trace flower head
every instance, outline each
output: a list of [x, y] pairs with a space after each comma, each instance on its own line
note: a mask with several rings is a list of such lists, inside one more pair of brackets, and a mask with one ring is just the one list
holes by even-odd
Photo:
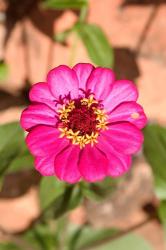
[[32, 104], [22, 112], [21, 119], [21, 124], [24, 129], [29, 132], [27, 136], [26, 141], [29, 149], [35, 158], [35, 167], [42, 175], [46, 176], [55, 175], [60, 179], [70, 183], [77, 183], [81, 178], [87, 181], [92, 182], [101, 180], [107, 176], [117, 177], [128, 171], [131, 165], [131, 155], [140, 150], [143, 140], [143, 136], [140, 130], [145, 126], [147, 119], [141, 106], [137, 103], [138, 93], [136, 87], [131, 81], [125, 80], [115, 80], [114, 72], [110, 69], [98, 67], [96, 68], [89, 64], [80, 63], [74, 66], [72, 69], [64, 65], [57, 67], [49, 72], [46, 81], [33, 85], [29, 95]]

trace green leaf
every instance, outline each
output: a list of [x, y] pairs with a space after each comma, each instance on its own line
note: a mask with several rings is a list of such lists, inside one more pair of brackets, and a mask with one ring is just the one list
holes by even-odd
[[166, 170], [165, 172], [166, 166], [166, 128], [164, 128], [158, 125], [154, 124], [146, 127], [144, 131], [145, 140], [144, 143], [144, 154], [146, 158], [150, 164], [152, 168], [155, 180], [156, 192], [157, 196], [161, 199], [166, 198]]
[[74, 28], [74, 29], [78, 34], [86, 48], [89, 56], [93, 62], [97, 65], [105, 67], [112, 67], [113, 65], [113, 58], [114, 58], [113, 54], [113, 50], [109, 43], [107, 38], [100, 27], [97, 26], [92, 24], [82, 23], [77, 23]]
[[56, 219], [58, 218], [70, 210], [76, 207], [82, 200], [83, 196], [80, 188], [79, 185], [67, 185], [66, 183], [59, 181], [53, 176], [51, 177], [43, 177], [41, 181], [40, 188], [40, 200], [42, 211], [42, 218], [47, 219], [51, 218]]
[[155, 192], [157, 196], [160, 200], [165, 200], [166, 198], [166, 182], [164, 178], [163, 179], [157, 176], [155, 176]]
[[0, 176], [0, 190], [1, 192], [3, 185], [4, 181], [4, 177], [6, 176]]
[[166, 200], [165, 200], [161, 202], [158, 210], [159, 217], [162, 223], [164, 231], [165, 237], [166, 240]]
[[110, 242], [94, 248], [91, 248], [91, 250], [127, 250], [131, 249], [136, 250], [150, 250], [154, 249], [149, 245], [149, 243], [142, 238], [134, 234], [131, 234], [131, 233]]
[[21, 248], [13, 243], [0, 243], [0, 250], [23, 250]]
[[78, 206], [82, 201], [83, 197], [82, 194], [82, 190], [81, 190], [79, 185], [76, 185], [71, 188], [70, 186], [71, 190], [71, 194], [70, 199], [68, 203], [68, 210], [71, 210]]
[[34, 159], [32, 155], [27, 151], [27, 152], [17, 156], [11, 163], [9, 166], [8, 173], [14, 172], [25, 169], [30, 169], [34, 167]]
[[55, 234], [52, 231], [49, 225], [47, 224], [38, 224], [32, 229], [27, 232], [23, 237], [27, 242], [27, 243], [31, 244], [33, 250], [55, 250], [56, 248], [57, 242], [57, 238]]
[[[79, 205], [82, 200], [82, 194], [79, 186], [75, 185], [66, 185], [64, 192], [61, 195], [54, 199], [52, 203], [50, 203], [50, 206], [45, 209], [44, 213], [44, 217], [48, 219], [48, 218], [52, 218], [56, 219], [63, 215], [67, 212]], [[47, 193], [48, 195], [48, 192]]]
[[24, 134], [21, 128], [20, 127], [19, 123], [15, 122], [13, 123], [11, 123], [3, 125], [0, 126], [0, 175], [2, 175], [9, 169], [10, 165], [14, 160], [15, 159], [25, 153], [26, 149], [27, 150], [24, 139]]
[[44, 210], [48, 207], [60, 196], [64, 193], [65, 189], [65, 184], [62, 182], [57, 180], [57, 178], [53, 176], [49, 176], [51, 177], [43, 177], [40, 184], [40, 202], [42, 210]]
[[72, 31], [72, 29], [68, 29], [64, 31], [59, 33], [55, 34], [54, 39], [56, 42], [62, 43], [62, 44], [66, 42], [66, 40]]
[[6, 79], [8, 74], [8, 69], [7, 65], [3, 62], [0, 62], [0, 81], [2, 81]]
[[165, 224], [166, 227], [166, 200], [165, 200], [161, 202], [159, 208], [158, 213], [159, 211], [159, 216], [163, 224]]
[[80, 185], [81, 186], [83, 195], [89, 199], [96, 200], [100, 200], [105, 198], [116, 190], [117, 185], [120, 179], [115, 179], [107, 178], [101, 182], [93, 183], [89, 183], [81, 182]]
[[22, 151], [18, 154], [19, 155], [15, 157], [13, 161], [12, 160], [8, 168], [8, 173], [16, 172], [24, 169], [30, 169], [34, 167], [34, 159], [32, 155], [30, 153], [27, 148], [23, 149], [24, 145], [25, 147], [27, 146], [23, 143], [25, 143], [23, 140]]
[[80, 9], [85, 6], [87, 5], [87, 0], [47, 0], [43, 1], [43, 6], [47, 8], [64, 9], [69, 9], [67, 8], [76, 9]]
[[[14, 144], [14, 146], [16, 142], [18, 142], [23, 139], [23, 134], [21, 129], [18, 123], [16, 122], [12, 123], [11, 123], [3, 125], [0, 126], [0, 139], [1, 137], [0, 144], [0, 152], [1, 152], [9, 146]], [[18, 149], [20, 145], [20, 143], [19, 142], [16, 146]], [[15, 149], [15, 147], [12, 148]]]
[[69, 250], [80, 250], [85, 248], [89, 248], [91, 246], [95, 244], [96, 244], [97, 246], [98, 242], [106, 240], [111, 237], [115, 235], [117, 232], [117, 230], [113, 229], [94, 229], [88, 226], [84, 226], [86, 227], [79, 228], [78, 227], [72, 235], [69, 242]]

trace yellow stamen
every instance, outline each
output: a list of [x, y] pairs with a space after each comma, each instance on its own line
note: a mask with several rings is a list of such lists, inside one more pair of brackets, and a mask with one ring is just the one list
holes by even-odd
[[[94, 112], [96, 115], [96, 119], [97, 123], [96, 128], [97, 132], [92, 132], [90, 135], [88, 134], [81, 135], [81, 132], [79, 131], [74, 132], [73, 130], [68, 128], [67, 125], [68, 121], [69, 122], [68, 118], [70, 113], [75, 107], [75, 103], [74, 101], [70, 101], [60, 109], [58, 110], [60, 121], [67, 127], [59, 127], [60, 133], [61, 131], [60, 138], [65, 137], [70, 140], [71, 140], [72, 144], [76, 145], [80, 145], [79, 146], [81, 149], [85, 147], [86, 144], [91, 144], [91, 146], [94, 146], [95, 143], [99, 143], [97, 139], [99, 135], [100, 130], [104, 130], [107, 129], [107, 116], [104, 110], [98, 109], [100, 108], [93, 107]], [[99, 103], [95, 100], [93, 95], [92, 95], [88, 98], [83, 98], [81, 101], [81, 105], [85, 105], [89, 108], [90, 108], [92, 104], [97, 104]], [[66, 122], [66, 126], [65, 124]]]
[[92, 104], [96, 104], [99, 103], [95, 100], [93, 95], [89, 95], [91, 96], [88, 98], [84, 98], [81, 100], [81, 104], [83, 105], [87, 105], [89, 108]]
[[74, 101], [73, 101], [69, 102], [69, 104], [67, 106], [67, 108], [71, 111], [75, 108]]
[[81, 149], [84, 148], [87, 143], [87, 140], [85, 136], [78, 136], [77, 141], [77, 143], [76, 144], [80, 146]]
[[61, 138], [68, 135], [68, 130], [65, 126], [65, 128], [59, 128], [59, 129], [61, 132], [60, 136], [58, 137]]
[[100, 133], [95, 132], [97, 133], [92, 132], [91, 135], [86, 134], [86, 137], [88, 141], [87, 142], [87, 143], [91, 143], [91, 146], [94, 146], [94, 143], [98, 143], [97, 138], [99, 134]]
[[100, 123], [96, 125], [96, 128], [104, 130], [108, 129], [107, 124], [106, 122], [100, 122]]
[[107, 120], [107, 116], [104, 111], [99, 109], [95, 109], [94, 113], [98, 116], [97, 117], [96, 119], [99, 121], [103, 122]]
[[64, 104], [62, 108], [58, 110], [58, 113], [60, 113], [59, 117], [63, 122], [67, 123], [69, 121], [67, 119], [70, 112], [75, 108], [74, 101], [69, 102], [66, 106]]
[[77, 141], [78, 136], [80, 132], [81, 131], [74, 132], [70, 129], [68, 132], [67, 138], [72, 140], [72, 142], [74, 145]]
[[70, 109], [66, 108], [66, 106], [64, 104], [61, 109], [57, 110], [59, 111], [57, 112], [61, 114], [70, 112]]

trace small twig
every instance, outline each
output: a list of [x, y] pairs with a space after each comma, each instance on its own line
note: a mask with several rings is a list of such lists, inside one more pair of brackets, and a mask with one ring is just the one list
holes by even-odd
[[140, 37], [137, 45], [135, 51], [135, 55], [138, 56], [141, 50], [142, 46], [144, 43], [148, 32], [152, 24], [153, 23], [156, 16], [159, 8], [159, 4], [158, 3], [154, 4], [154, 5], [147, 21], [147, 22], [144, 27], [142, 33]]

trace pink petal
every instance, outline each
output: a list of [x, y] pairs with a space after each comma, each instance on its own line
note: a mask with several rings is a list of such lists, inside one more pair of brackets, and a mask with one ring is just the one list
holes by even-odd
[[80, 172], [84, 179], [89, 182], [93, 182], [101, 180], [106, 176], [107, 172], [107, 167], [109, 163], [109, 162], [105, 154], [99, 149], [95, 147], [91, 147], [90, 145], [86, 145], [86, 147], [82, 150], [80, 158], [79, 166]]
[[102, 132], [103, 137], [112, 145], [115, 150], [122, 154], [130, 154], [128, 155], [135, 153], [139, 151], [143, 142], [143, 135], [141, 131], [138, 128], [131, 124], [126, 122], [121, 122], [123, 123], [115, 124], [110, 124], [109, 129]]
[[52, 155], [56, 156], [59, 152], [69, 144], [69, 142], [67, 139], [63, 138], [59, 138], [60, 133], [58, 129], [54, 127], [48, 126], [40, 125], [35, 127], [31, 130], [26, 138], [26, 142], [31, 153], [36, 156], [48, 156]]
[[92, 64], [86, 63], [80, 63], [76, 64], [73, 68], [73, 69], [76, 73], [77, 77], [79, 81], [79, 88], [86, 90], [86, 85], [87, 81], [90, 76], [91, 72], [93, 71], [94, 67]]
[[133, 124], [139, 128], [141, 129], [142, 128], [146, 125], [147, 121], [147, 119], [142, 107], [138, 104], [135, 102], [124, 102], [118, 106], [112, 111], [110, 112], [109, 117], [109, 121], [110, 123], [115, 122], [120, 122], [124, 121], [129, 122]]
[[134, 101], [136, 101], [138, 97], [138, 93], [137, 89], [133, 83], [133, 82], [126, 80], [119, 80], [113, 83], [112, 89], [109, 95], [103, 102], [105, 109], [109, 111], [113, 110], [116, 106], [123, 102]]
[[47, 83], [36, 83], [38, 84], [34, 84], [31, 89], [29, 93], [29, 97], [32, 102], [35, 102], [42, 103], [46, 104], [53, 109], [55, 109], [55, 99], [51, 93], [50, 91]]
[[87, 89], [91, 89], [91, 90], [95, 95], [96, 99], [100, 100], [104, 100], [110, 93], [112, 86], [113, 81], [114, 83], [115, 77], [115, 76], [112, 70], [110, 69], [98, 67], [92, 71], [91, 75], [88, 80], [87, 85]]
[[47, 81], [52, 92], [56, 99], [59, 99], [60, 96], [64, 97], [64, 96], [69, 94], [70, 93], [72, 98], [77, 98], [78, 96], [78, 92], [79, 86], [78, 79], [76, 75], [75, 71], [64, 65], [62, 65], [53, 69], [49, 72], [47, 77]]
[[78, 146], [74, 146], [72, 145], [68, 147], [56, 156], [54, 164], [55, 164], [55, 173], [59, 179], [67, 182], [72, 184], [78, 182], [81, 177], [80, 173], [78, 169], [78, 163], [80, 151], [80, 149]]
[[54, 168], [54, 162], [55, 156], [48, 156], [46, 157], [36, 157], [35, 162], [35, 166], [36, 170], [40, 172], [41, 175], [46, 176], [51, 176], [55, 175]]
[[121, 154], [114, 149], [109, 141], [105, 139], [105, 137], [101, 134], [98, 140], [98, 142], [97, 147], [103, 151], [106, 154], [109, 161], [108, 167], [107, 170], [107, 174], [113, 177], [115, 177], [120, 176], [128, 171], [131, 165], [131, 157], [132, 156], [128, 155]]
[[118, 155], [118, 156], [115, 154], [109, 154], [109, 158], [110, 162], [108, 169], [108, 175], [112, 176], [113, 177], [118, 177], [123, 175], [127, 172], [128, 172], [131, 166], [131, 156], [129, 155], [120, 155], [122, 156]]
[[21, 122], [21, 126], [26, 130], [28, 130], [33, 127], [37, 125], [50, 125], [55, 126], [57, 120], [55, 116], [55, 112], [46, 105], [44, 104], [37, 104], [37, 103], [31, 105], [22, 112], [20, 122]]

